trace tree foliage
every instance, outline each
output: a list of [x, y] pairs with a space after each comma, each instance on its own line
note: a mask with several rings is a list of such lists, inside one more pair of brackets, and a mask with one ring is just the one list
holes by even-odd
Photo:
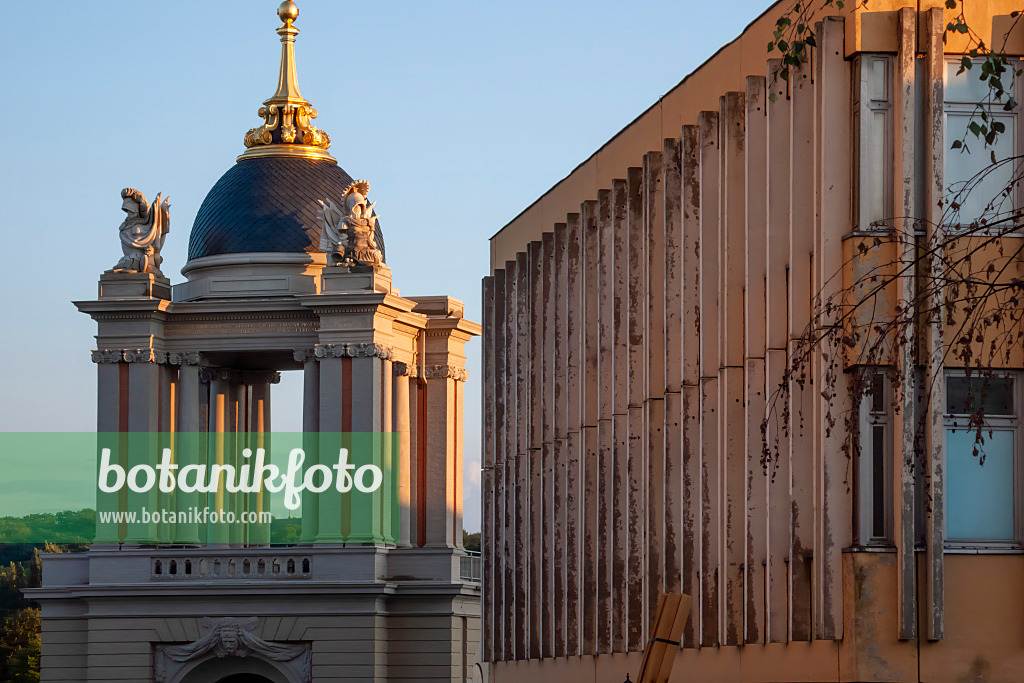
[[[793, 395], [811, 387], [816, 373], [823, 383], [812, 389], [825, 400], [824, 428], [827, 436], [841, 423], [850, 453], [858, 451], [859, 402], [882, 387], [873, 372], [844, 373], [847, 367], [882, 368], [895, 391], [892, 403], [898, 413], [906, 391], [913, 391], [920, 406], [916, 453], [923, 457], [924, 420], [930, 406], [946, 399], [936, 391], [944, 364], [963, 367], [969, 379], [965, 428], [975, 431], [975, 456], [984, 463], [986, 394], [1001, 368], [1024, 366], [1023, 240], [1018, 237], [1024, 216], [1015, 199], [1024, 176], [1024, 160], [1018, 155], [998, 160], [994, 146], [1007, 127], [995, 115], [1018, 109], [1014, 87], [1021, 71], [1005, 52], [1007, 38], [1020, 19], [1020, 12], [1012, 12], [1012, 24], [994, 49], [969, 24], [964, 7], [971, 0], [947, 0], [943, 43], [955, 36], [965, 47], [958, 72], [977, 76], [984, 91], [961, 134], [953, 139], [947, 154], [970, 154], [972, 146], [989, 150], [989, 164], [972, 178], [948, 185], [937, 225], [920, 216], [898, 216], [873, 226], [856, 244], [851, 257], [814, 298], [811, 319], [792, 349], [782, 382], [770, 397], [768, 414], [762, 425], [764, 466], [768, 469], [779, 454], [780, 442], [803, 417], [794, 413]], [[795, 1], [779, 16], [767, 52], [782, 56], [772, 78], [786, 81], [810, 59], [816, 43], [816, 23], [826, 10], [843, 9], [843, 0]], [[943, 341], [935, 349], [925, 347], [926, 329]], [[967, 215], [964, 209], [969, 198], [973, 207], [984, 206], [979, 215]], [[852, 281], [842, 281], [844, 271], [855, 273]], [[1003, 178], [994, 192], [991, 178]], [[841, 386], [850, 400], [839, 401]], [[870, 0], [859, 0], [857, 8], [866, 8]]]

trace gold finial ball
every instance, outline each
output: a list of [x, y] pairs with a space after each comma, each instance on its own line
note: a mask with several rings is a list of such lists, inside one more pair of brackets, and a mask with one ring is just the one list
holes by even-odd
[[280, 19], [287, 24], [294, 22], [299, 17], [299, 10], [296, 4], [291, 0], [286, 0], [278, 7], [278, 14]]

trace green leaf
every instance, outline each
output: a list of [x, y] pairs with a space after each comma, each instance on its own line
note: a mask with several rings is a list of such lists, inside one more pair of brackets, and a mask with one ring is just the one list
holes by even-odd
[[813, 46], [811, 47], [816, 47], [816, 41], [813, 33], [809, 33], [806, 38], [804, 42], [808, 45]]
[[778, 45], [779, 49], [784, 52], [789, 50], [789, 46], [788, 42], [784, 40], [779, 40]]
[[771, 53], [774, 49], [775, 45], [774, 41], [769, 41], [767, 48], [767, 52]]
[[972, 121], [968, 127], [969, 131], [975, 135], [976, 137], [980, 135], [981, 131], [981, 126], [976, 122]]
[[995, 152], [993, 149], [990, 154], [991, 161], [992, 165], [996, 163], [996, 157]]
[[968, 57], [964, 56], [961, 61], [961, 69], [966, 70], [971, 69], [973, 64], [972, 60]]
[[954, 140], [951, 147], [953, 149], [957, 149], [962, 147], [962, 141], [960, 140]]
[[768, 97], [769, 101], [773, 103], [777, 101], [778, 100], [778, 96], [776, 93], [772, 92], [773, 93], [770, 93]]
[[956, 9], [957, 5], [957, 4], [956, 0], [946, 0], [945, 4], [946, 8], [951, 9]]
[[837, 0], [836, 5], [838, 9], [843, 9], [844, 7], [844, 1], [842, 0]]
[[1005, 132], [1005, 123], [998, 121], [994, 121], [992, 124], [992, 130], [998, 134]]

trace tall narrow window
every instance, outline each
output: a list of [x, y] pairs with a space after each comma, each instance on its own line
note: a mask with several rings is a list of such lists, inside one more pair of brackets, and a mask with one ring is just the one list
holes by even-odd
[[860, 427], [858, 516], [859, 520], [858, 540], [861, 545], [890, 545], [892, 541], [892, 518], [891, 514], [892, 486], [892, 432], [891, 391], [890, 382], [881, 371], [873, 371], [869, 377], [870, 393], [862, 399]]
[[881, 228], [893, 217], [892, 206], [892, 106], [891, 81], [892, 59], [885, 55], [863, 54], [858, 58], [856, 72], [858, 76], [854, 85], [854, 167], [857, 171], [855, 189], [856, 230], [867, 231]]
[[[946, 379], [946, 429], [945, 462], [946, 537], [948, 545], [961, 546], [1017, 545], [1021, 540], [1020, 507], [1019, 503], [1021, 471], [1019, 419], [1020, 408], [1018, 375], [1012, 374], [987, 378], [950, 371]], [[979, 439], [978, 416], [983, 414]]]

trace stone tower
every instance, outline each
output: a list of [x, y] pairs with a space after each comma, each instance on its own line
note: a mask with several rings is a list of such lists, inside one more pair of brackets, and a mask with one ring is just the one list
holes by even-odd
[[[395, 434], [384, 453], [395, 515], [372, 518], [370, 533], [356, 536], [339, 510], [339, 498], [324, 494], [314, 505], [303, 499], [300, 537], [288, 545], [274, 544], [267, 529], [236, 532], [194, 521], [158, 525], [101, 523], [88, 553], [45, 556], [43, 587], [34, 596], [43, 606], [42, 680], [207, 683], [223, 681], [462, 680], [472, 677], [479, 634], [479, 570], [461, 547], [464, 345], [481, 327], [465, 319], [462, 302], [446, 296], [402, 297], [394, 286], [367, 182], [352, 179], [329, 154], [330, 137], [311, 123], [318, 113], [298, 90], [294, 53], [298, 8], [289, 0], [280, 5], [281, 63], [277, 89], [258, 111], [264, 123], [245, 134], [245, 151], [207, 194], [192, 227], [184, 282], [172, 286], [160, 270], [160, 252], [170, 219], [170, 205], [129, 188], [122, 193], [127, 217], [120, 230], [124, 257], [100, 277], [98, 298], [75, 304], [97, 322], [98, 421], [99, 437], [171, 439], [199, 434], [192, 462], [221, 465], [236, 456], [230, 445], [258, 447], [271, 431], [269, 406], [281, 371], [303, 372], [303, 439], [325, 433]], [[267, 500], [251, 495], [216, 499], [218, 508], [268, 510]], [[130, 494], [112, 502], [119, 508], [161, 501]], [[199, 499], [172, 501], [178, 511]]]

